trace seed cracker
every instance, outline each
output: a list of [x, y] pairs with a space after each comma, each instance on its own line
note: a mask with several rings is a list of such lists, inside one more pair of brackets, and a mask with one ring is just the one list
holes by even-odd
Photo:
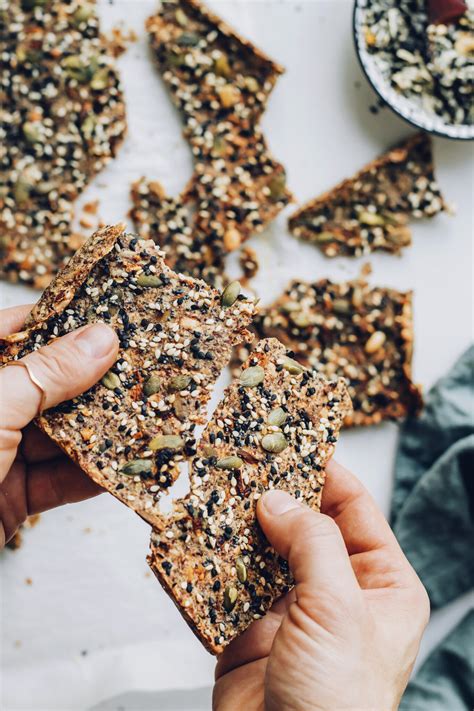
[[[363, 279], [340, 283], [323, 280], [312, 283], [293, 281], [273, 304], [260, 310], [254, 325], [255, 340], [268, 337], [278, 338], [292, 352], [297, 360], [316, 369], [329, 378], [340, 376], [346, 378], [354, 412], [346, 416], [345, 425], [373, 425], [385, 420], [396, 420], [418, 412], [422, 405], [421, 389], [413, 383], [411, 367], [413, 340], [412, 293], [379, 287], [371, 288]], [[239, 365], [249, 356], [253, 343], [237, 347], [233, 367], [234, 373], [239, 373]]]
[[15, 282], [22, 282], [40, 288], [46, 287], [53, 276], [84, 240], [71, 230], [74, 202], [94, 176], [115, 156], [126, 132], [126, 120], [123, 94], [115, 64], [107, 53], [108, 45], [101, 36], [94, 0], [85, 3], [78, 0], [0, 0], [0, 22], [3, 30], [0, 43], [3, 58], [1, 104], [2, 141], [0, 147], [0, 276]]
[[431, 139], [426, 135], [420, 133], [404, 141], [366, 166], [352, 178], [345, 180], [328, 192], [302, 206], [289, 220], [289, 230], [297, 237], [315, 244], [329, 257], [342, 256], [361, 256], [377, 250], [398, 254], [405, 247], [411, 244], [411, 232], [408, 226], [409, 219], [433, 216], [447, 208], [434, 175]]
[[82, 395], [42, 414], [36, 422], [91, 478], [152, 523], [156, 521], [159, 495], [177, 478], [180, 462], [195, 453], [194, 428], [205, 421], [205, 410], [213, 385], [230, 358], [233, 346], [248, 335], [245, 327], [253, 317], [254, 305], [234, 290], [227, 308], [222, 307], [221, 294], [203, 282], [175, 274], [164, 264], [163, 255], [152, 241], [144, 241], [126, 233], [121, 225], [97, 231], [72, 258], [44, 293], [26, 321], [25, 331], [0, 340], [0, 365], [5, 365], [64, 334], [88, 323], [103, 321], [114, 327], [120, 340], [120, 351], [116, 363], [98, 384]]
[[152, 239], [165, 248], [170, 265], [181, 264], [180, 270], [216, 284], [223, 275], [225, 254], [236, 249], [251, 235], [264, 229], [291, 199], [283, 166], [275, 160], [269, 151], [258, 123], [274, 84], [283, 69], [235, 32], [197, 0], [164, 1], [158, 14], [150, 18], [147, 24], [159, 70], [185, 125], [184, 134], [190, 144], [195, 162], [194, 175], [189, 188], [176, 199], [169, 199], [156, 181], [140, 180], [132, 186], [133, 209], [131, 214], [141, 235]]
[[263, 535], [255, 519], [256, 502], [265, 490], [275, 488], [287, 490], [315, 510], [320, 508], [326, 465], [334, 450], [342, 420], [350, 410], [350, 400], [343, 380], [330, 381], [313, 371], [307, 371], [287, 356], [285, 347], [274, 339], [261, 342], [246, 364], [241, 380], [230, 384], [197, 446], [197, 452], [192, 464], [191, 491], [186, 497], [175, 502], [173, 510], [152, 533], [149, 565], [196, 635], [211, 653], [217, 654], [252, 622], [265, 614], [275, 600], [291, 588], [292, 581], [286, 561], [279, 558]]

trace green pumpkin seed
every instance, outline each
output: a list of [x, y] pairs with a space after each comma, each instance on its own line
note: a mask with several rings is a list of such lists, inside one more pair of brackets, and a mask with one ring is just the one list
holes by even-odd
[[370, 212], [366, 211], [361, 211], [358, 216], [360, 223], [370, 226], [381, 226], [385, 225], [385, 220], [382, 216], [375, 213]]
[[80, 82], [84, 83], [90, 80], [93, 75], [93, 68], [86, 66], [80, 56], [76, 55], [71, 55], [64, 58], [61, 64], [65, 73], [70, 79], [74, 79]]
[[84, 3], [75, 11], [74, 16], [74, 20], [78, 23], [86, 22], [93, 16], [95, 12], [93, 6], [87, 3]]
[[272, 177], [269, 183], [270, 197], [273, 201], [277, 201], [281, 199], [285, 196], [286, 186], [286, 175], [283, 173]]
[[188, 19], [186, 15], [182, 9], [178, 8], [175, 13], [175, 18], [178, 23], [181, 27], [185, 27], [188, 23]]
[[120, 469], [121, 473], [132, 476], [137, 475], [148, 473], [151, 473], [152, 469], [152, 464], [151, 460], [147, 459], [137, 459], [129, 462], [123, 467]]
[[28, 181], [20, 177], [16, 182], [14, 188], [14, 199], [17, 204], [22, 204], [28, 201], [31, 192], [33, 187]]
[[288, 416], [286, 412], [280, 406], [271, 411], [267, 419], [267, 424], [273, 426], [281, 427], [286, 421]]
[[226, 586], [224, 593], [224, 599], [223, 604], [224, 608], [227, 612], [231, 612], [235, 606], [238, 596], [238, 592], [236, 588], [232, 586]]
[[260, 366], [252, 366], [243, 371], [240, 376], [240, 384], [244, 387], [254, 387], [260, 384], [264, 379], [265, 373], [264, 369]]
[[231, 69], [229, 63], [228, 58], [225, 54], [221, 54], [214, 62], [214, 69], [215, 73], [219, 76], [225, 77], [229, 77], [231, 74]]
[[261, 445], [265, 451], [277, 454], [281, 452], [289, 446], [287, 441], [282, 432], [274, 432], [264, 436], [261, 441]]
[[147, 274], [142, 274], [137, 277], [137, 285], [144, 287], [157, 287], [162, 286], [162, 282], [159, 276], [155, 275]]
[[314, 241], [320, 244], [331, 243], [329, 242], [337, 241], [337, 236], [332, 233], [328, 231], [321, 231], [323, 232], [315, 233], [313, 237]]
[[32, 122], [25, 122], [22, 128], [24, 137], [28, 143], [35, 143], [41, 141], [41, 133], [39, 127], [39, 125]]
[[102, 90], [106, 88], [109, 83], [109, 67], [104, 67], [95, 72], [90, 82], [91, 89], [96, 90]]
[[159, 451], [164, 449], [168, 449], [174, 451], [180, 451], [183, 449], [185, 442], [180, 436], [176, 435], [159, 435], [151, 440], [149, 444], [149, 448], [153, 451]]
[[178, 392], [184, 390], [188, 387], [191, 382], [192, 378], [186, 375], [177, 375], [179, 376], [172, 377], [169, 381], [168, 385], [168, 389], [172, 392]]
[[97, 123], [95, 116], [91, 114], [86, 118], [81, 127], [83, 135], [87, 140], [91, 139], [96, 127]]
[[295, 360], [287, 356], [283, 356], [281, 359], [283, 368], [291, 374], [298, 374], [304, 372], [305, 368], [301, 364]]
[[310, 321], [308, 315], [301, 311], [297, 312], [291, 314], [289, 318], [293, 324], [300, 328], [304, 328], [310, 325]]
[[247, 578], [247, 569], [243, 560], [241, 557], [238, 557], [236, 561], [236, 571], [238, 580], [242, 583], [242, 584], [246, 582]]
[[177, 43], [179, 46], [188, 47], [196, 46], [200, 42], [200, 37], [196, 33], [188, 32], [183, 32], [183, 34], [178, 38]]
[[222, 458], [217, 461], [216, 466], [217, 468], [227, 470], [239, 469], [243, 466], [244, 462], [240, 457], [236, 456], [227, 456], [229, 457]]
[[146, 397], [151, 397], [149, 396], [156, 394], [160, 390], [161, 384], [161, 380], [157, 374], [153, 373], [149, 377], [146, 381], [143, 386], [143, 391]]
[[239, 281], [232, 281], [223, 291], [221, 297], [221, 303], [224, 308], [227, 308], [233, 305], [237, 299], [241, 291], [241, 286]]
[[334, 312], [341, 314], [347, 314], [352, 310], [348, 301], [344, 299], [335, 299], [333, 302], [333, 308]]
[[102, 378], [101, 381], [102, 385], [108, 389], [113, 390], [121, 387], [121, 381], [118, 375], [112, 371], [109, 370]]

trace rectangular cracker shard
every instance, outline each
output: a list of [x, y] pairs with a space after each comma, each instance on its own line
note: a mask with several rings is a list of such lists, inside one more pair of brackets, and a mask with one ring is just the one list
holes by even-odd
[[307, 371], [287, 356], [285, 347], [274, 338], [260, 343], [244, 367], [241, 379], [230, 385], [200, 441], [192, 465], [190, 494], [175, 502], [173, 510], [152, 533], [149, 564], [191, 628], [210, 652], [217, 654], [252, 622], [265, 614], [275, 600], [291, 588], [292, 580], [286, 562], [277, 556], [264, 537], [256, 521], [255, 508], [258, 499], [265, 490], [275, 488], [286, 490], [317, 511], [320, 507], [326, 464], [333, 452], [343, 418], [350, 412], [350, 400], [343, 380], [330, 381], [313, 371]]
[[205, 421], [205, 410], [213, 385], [230, 358], [233, 346], [249, 335], [245, 328], [252, 318], [255, 305], [239, 295], [233, 304], [224, 309], [218, 292], [203, 282], [176, 274], [164, 264], [163, 255], [153, 242], [140, 240], [126, 233], [121, 225], [102, 229], [93, 235], [57, 276], [28, 317], [24, 331], [0, 340], [0, 365], [4, 366], [58, 337], [86, 324], [104, 320], [116, 330], [120, 343], [119, 359], [101, 381], [84, 394], [45, 412], [37, 420], [37, 424], [95, 481], [151, 523], [158, 522], [158, 497], [177, 477], [181, 460], [195, 453], [194, 428]]
[[[418, 412], [422, 405], [420, 388], [413, 383], [411, 367], [413, 340], [412, 293], [387, 288], [371, 287], [363, 280], [335, 283], [328, 280], [322, 280], [312, 283], [293, 281], [276, 301], [259, 313], [254, 325], [255, 338], [277, 337], [293, 354], [298, 361], [317, 370], [329, 378], [340, 376], [346, 379], [354, 410], [346, 418], [345, 425], [373, 425], [387, 419], [396, 420]], [[235, 368], [247, 358], [252, 343], [236, 348]]]
[[430, 217], [447, 208], [434, 175], [431, 138], [420, 133], [404, 141], [367, 165], [352, 178], [345, 180], [334, 188], [304, 205], [289, 218], [289, 230], [297, 237], [315, 244], [329, 257], [343, 256], [360, 256], [376, 250], [399, 253], [402, 248], [411, 244], [411, 232], [407, 224], [410, 218]]

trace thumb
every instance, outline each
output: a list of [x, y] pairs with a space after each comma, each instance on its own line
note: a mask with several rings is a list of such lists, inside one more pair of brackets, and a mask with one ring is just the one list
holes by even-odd
[[[77, 396], [95, 384], [115, 361], [118, 349], [118, 340], [114, 331], [103, 323], [96, 323], [72, 332], [33, 352], [17, 362], [27, 364], [29, 370], [11, 363], [0, 370], [0, 435], [2, 439], [0, 450], [9, 459], [12, 452], [7, 453], [17, 432], [25, 427], [37, 414], [41, 404], [46, 409]], [[2, 465], [2, 475], [7, 473]], [[4, 460], [1, 465], [9, 464]]]
[[336, 523], [330, 517], [316, 512], [296, 500], [287, 493], [279, 490], [272, 490], [263, 495], [258, 501], [257, 512], [259, 522], [266, 536], [279, 555], [288, 561], [290, 569], [295, 580], [297, 598], [299, 603], [306, 601], [310, 609], [322, 596], [343, 599], [356, 595], [360, 590], [352, 568], [342, 535]]

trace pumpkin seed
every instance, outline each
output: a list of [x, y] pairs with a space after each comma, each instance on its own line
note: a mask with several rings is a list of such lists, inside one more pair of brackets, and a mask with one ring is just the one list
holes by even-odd
[[334, 312], [341, 314], [348, 314], [350, 311], [350, 305], [348, 301], [344, 299], [335, 299], [333, 302], [333, 308]]
[[32, 122], [25, 122], [22, 128], [24, 137], [28, 143], [35, 143], [41, 141], [41, 133], [39, 127], [39, 125]]
[[261, 441], [261, 445], [265, 451], [277, 454], [281, 452], [289, 446], [287, 441], [282, 432], [274, 432], [264, 436]]
[[224, 77], [229, 77], [231, 74], [231, 70], [228, 59], [227, 55], [221, 53], [214, 62], [214, 70], [217, 75]]
[[105, 67], [98, 70], [93, 76], [90, 82], [91, 89], [96, 90], [101, 90], [105, 89], [108, 85], [109, 81], [109, 67]]
[[196, 33], [188, 32], [183, 32], [183, 34], [178, 38], [177, 43], [179, 46], [188, 47], [196, 46], [200, 42], [200, 37]]
[[386, 340], [386, 334], [381, 331], [376, 331], [371, 334], [365, 345], [365, 351], [370, 354], [374, 353], [381, 348], [384, 344]]
[[183, 449], [185, 442], [180, 436], [176, 435], [159, 435], [152, 439], [149, 444], [149, 448], [153, 451], [159, 451], [164, 449], [168, 449], [174, 451], [180, 451]]
[[226, 586], [224, 593], [224, 599], [223, 604], [224, 608], [227, 612], [231, 612], [235, 606], [238, 596], [238, 592], [236, 588], [232, 586]]
[[332, 242], [337, 240], [337, 236], [332, 233], [328, 231], [321, 231], [323, 232], [316, 233], [313, 238], [318, 244], [322, 244]]
[[64, 58], [61, 64], [66, 75], [70, 78], [78, 81], [84, 83], [88, 81], [92, 78], [96, 67], [92, 69], [91, 67], [86, 66], [79, 55], [71, 55]]
[[295, 325], [300, 328], [304, 328], [310, 325], [310, 321], [308, 315], [301, 311], [297, 312], [291, 313], [290, 317], [290, 321]]
[[144, 287], [158, 287], [162, 285], [162, 282], [159, 276], [150, 274], [140, 274], [136, 280], [138, 285]]
[[17, 204], [22, 204], [28, 201], [31, 192], [33, 187], [28, 181], [23, 178], [19, 178], [16, 182], [14, 188], [14, 197]]
[[186, 15], [182, 9], [178, 8], [175, 13], [175, 16], [176, 20], [181, 27], [185, 27], [188, 23], [188, 19]]
[[82, 124], [81, 128], [84, 136], [87, 140], [91, 139], [97, 125], [97, 121], [94, 115], [90, 114], [85, 120]]
[[78, 23], [87, 22], [94, 14], [94, 10], [93, 6], [87, 3], [85, 3], [77, 9], [74, 14], [74, 20]]
[[248, 76], [244, 78], [245, 87], [252, 93], [256, 93], [258, 92], [260, 87], [258, 82], [255, 78], [251, 76]]
[[168, 385], [168, 389], [172, 392], [178, 392], [184, 390], [188, 387], [191, 382], [192, 378], [186, 375], [180, 375], [170, 378]]
[[244, 387], [254, 387], [260, 384], [264, 379], [265, 373], [264, 369], [260, 366], [252, 366], [243, 371], [240, 376], [240, 384]]
[[267, 419], [267, 424], [273, 426], [281, 427], [286, 421], [288, 416], [284, 409], [279, 407], [271, 411]]
[[370, 212], [366, 211], [361, 211], [358, 216], [360, 223], [370, 226], [382, 226], [385, 224], [385, 220], [382, 216], [375, 213]]
[[153, 373], [149, 377], [146, 381], [143, 386], [143, 391], [146, 397], [156, 394], [160, 390], [161, 384], [161, 380], [157, 374]]
[[273, 201], [277, 201], [283, 198], [285, 194], [286, 186], [286, 176], [283, 172], [281, 174], [273, 176], [270, 181], [268, 186], [270, 191], [270, 197]]
[[237, 299], [241, 291], [241, 286], [239, 281], [232, 281], [223, 291], [221, 297], [221, 303], [224, 308], [227, 308], [233, 305]]
[[246, 582], [247, 578], [247, 569], [245, 564], [242, 558], [238, 557], [236, 561], [236, 571], [238, 580], [239, 580], [242, 584]]
[[301, 364], [295, 360], [287, 356], [282, 356], [280, 360], [282, 361], [283, 368], [291, 374], [298, 374], [304, 372], [305, 368]]
[[240, 457], [236, 456], [227, 456], [229, 457], [222, 458], [217, 461], [216, 466], [217, 468], [227, 470], [239, 469], [243, 466], [244, 462]]
[[106, 374], [102, 377], [101, 382], [107, 389], [112, 390], [121, 386], [121, 382], [119, 376], [114, 372], [109, 370]]
[[132, 476], [137, 475], [148, 473], [151, 473], [152, 469], [152, 464], [151, 460], [147, 459], [137, 459], [129, 462], [123, 467], [120, 469], [121, 473]]

